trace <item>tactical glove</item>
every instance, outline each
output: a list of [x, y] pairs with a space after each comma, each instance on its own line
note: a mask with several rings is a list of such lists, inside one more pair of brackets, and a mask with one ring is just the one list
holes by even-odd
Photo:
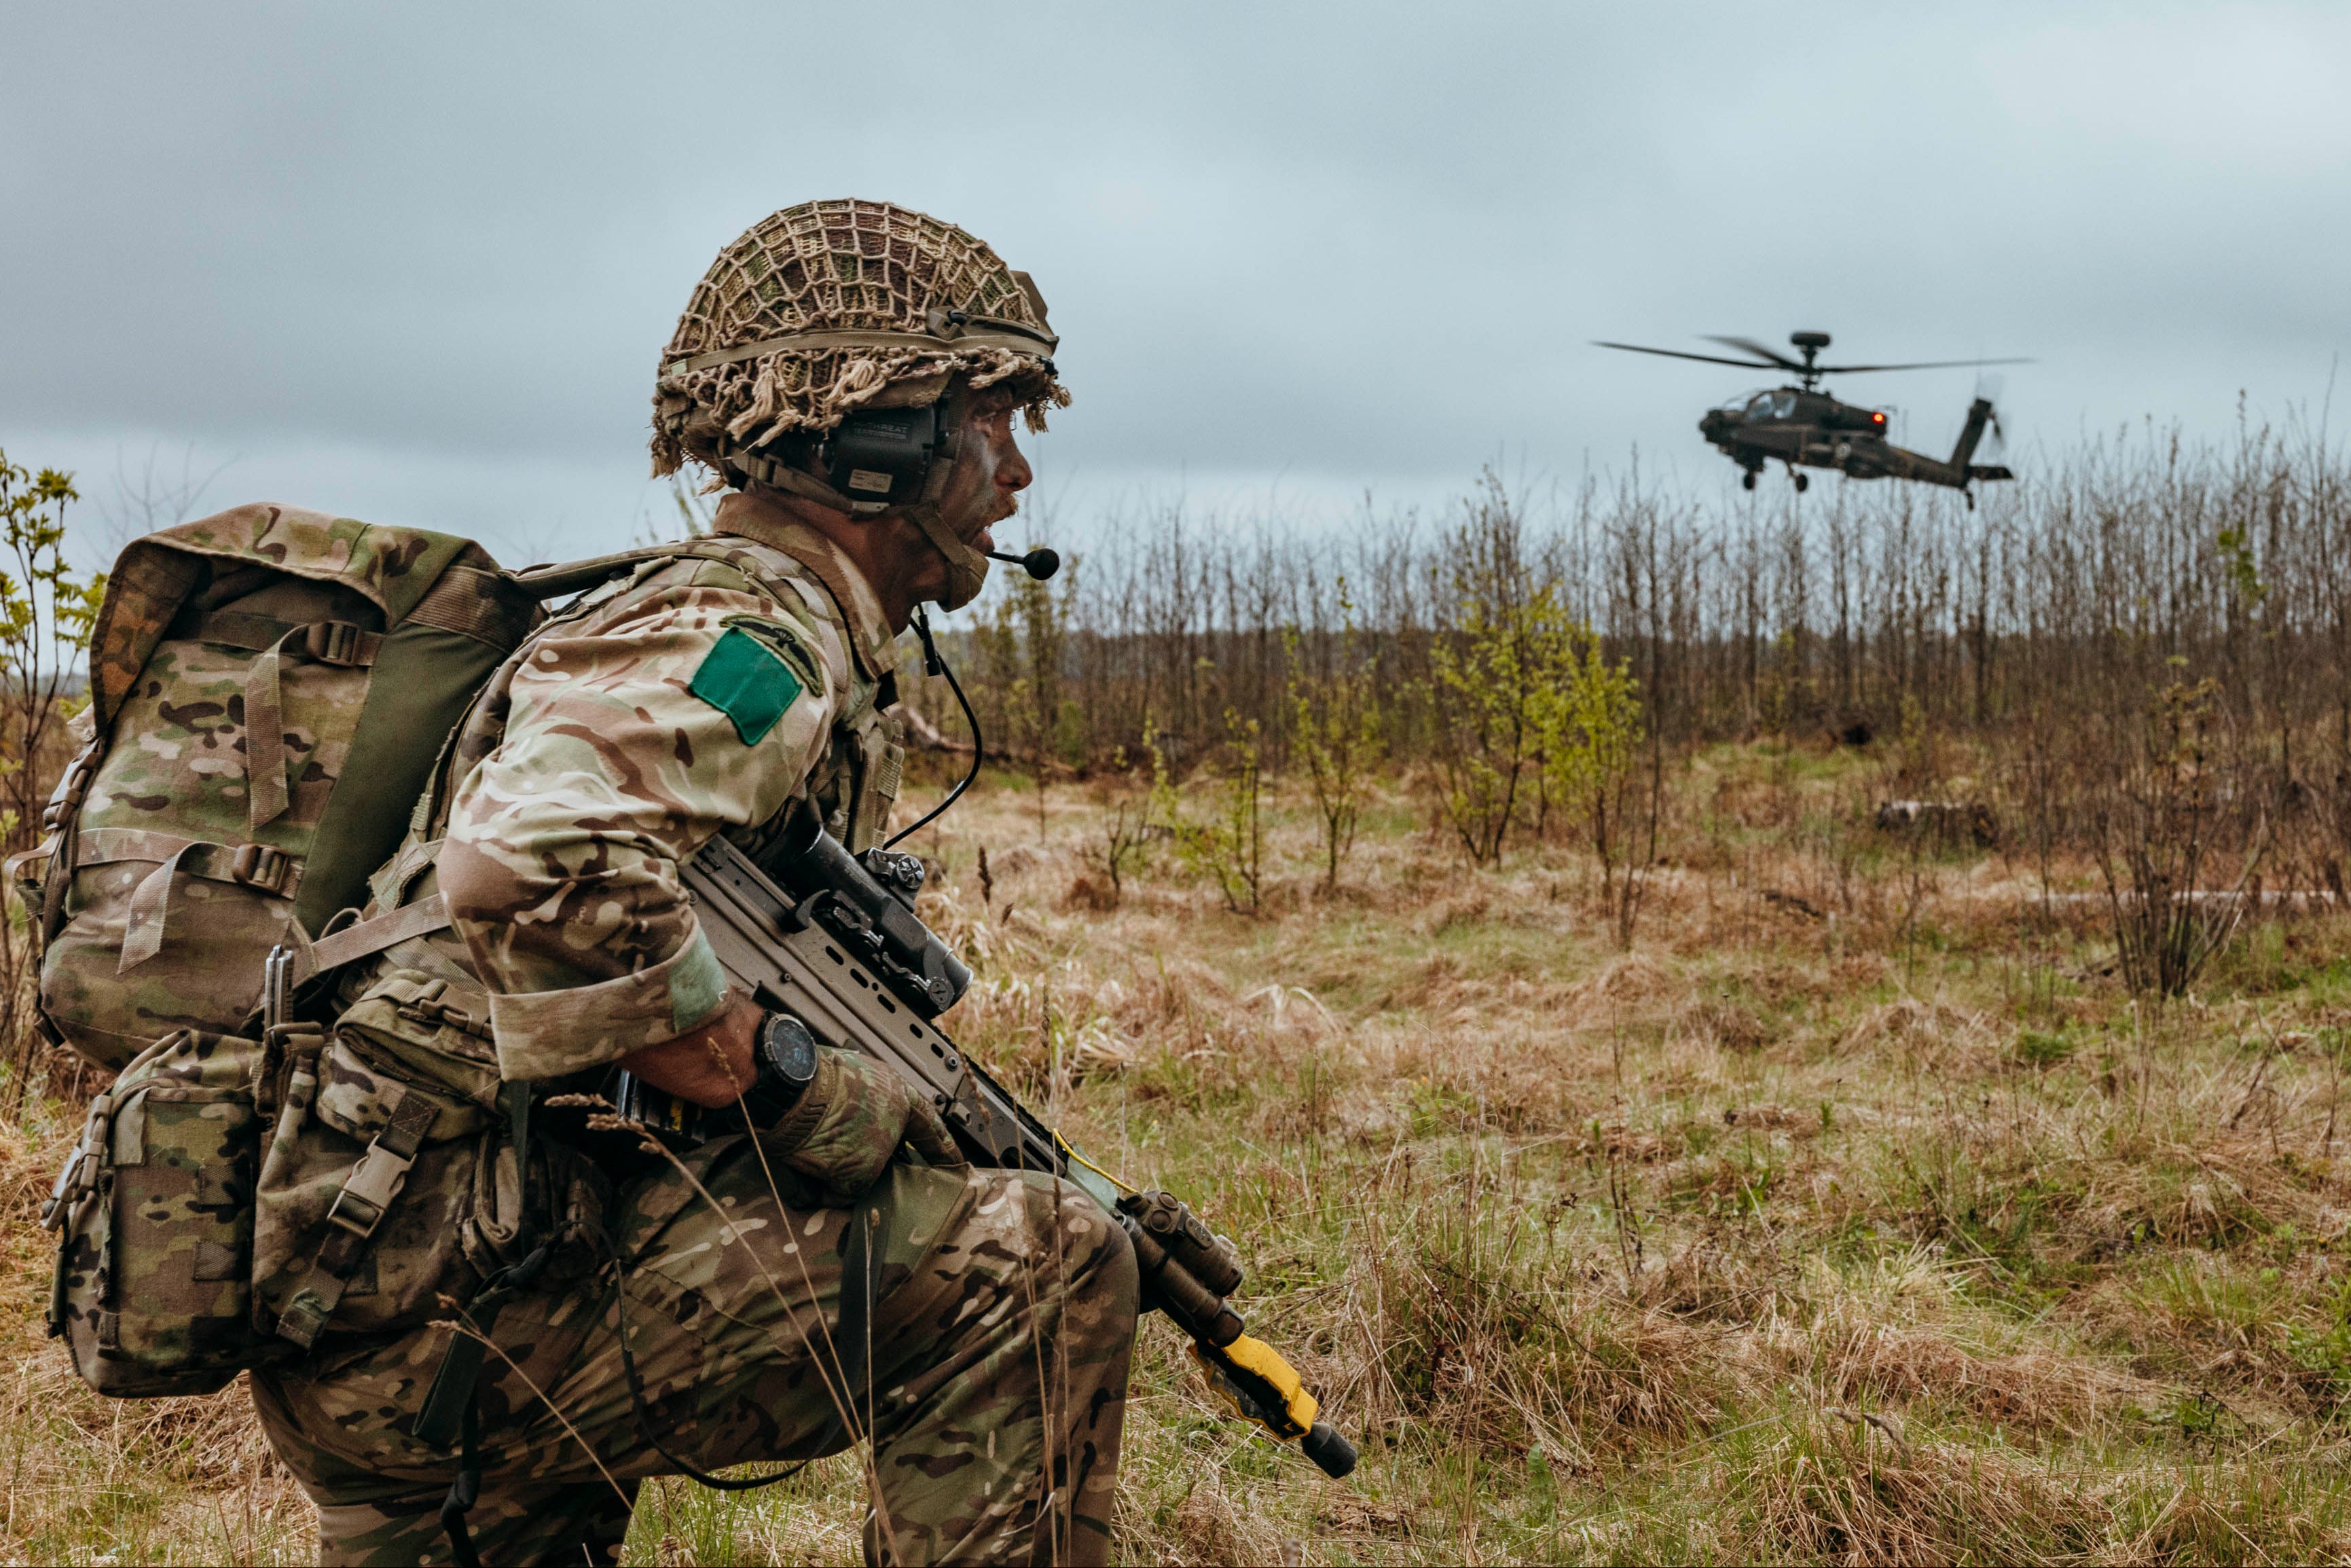
[[852, 1202], [876, 1182], [902, 1145], [912, 1147], [928, 1166], [954, 1165], [962, 1162], [950, 1133], [936, 1109], [894, 1069], [857, 1052], [820, 1047], [817, 1072], [801, 1097], [764, 1138], [784, 1165], [819, 1182], [835, 1206]]

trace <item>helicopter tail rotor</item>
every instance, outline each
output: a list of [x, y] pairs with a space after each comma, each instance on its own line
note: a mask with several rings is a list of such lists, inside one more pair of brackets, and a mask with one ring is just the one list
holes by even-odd
[[2005, 458], [2005, 434], [1998, 405], [2004, 388], [2005, 376], [1993, 373], [1978, 375], [1974, 397], [1987, 405], [1987, 439], [1983, 444], [1983, 455], [1996, 465]]

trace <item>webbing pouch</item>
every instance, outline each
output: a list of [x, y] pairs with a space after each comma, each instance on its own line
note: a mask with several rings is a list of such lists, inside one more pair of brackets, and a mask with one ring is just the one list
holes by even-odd
[[164, 1037], [135, 1060], [89, 1107], [85, 1127], [42, 1212], [43, 1223], [58, 1231], [59, 1248], [50, 1301], [50, 1332], [67, 1340], [78, 1375], [97, 1392], [115, 1397], [144, 1397], [209, 1393], [226, 1385], [239, 1370], [272, 1357], [280, 1348], [252, 1330], [249, 1312], [255, 1190], [272, 1050], [250, 1039], [183, 1030]]
[[510, 1117], [506, 1115], [486, 1030], [445, 1001], [445, 986], [413, 970], [387, 975], [340, 1016], [308, 1071], [288, 1093], [262, 1174], [255, 1226], [255, 1324], [305, 1350], [330, 1333], [388, 1333], [414, 1328], [445, 1315], [442, 1297], [464, 1303], [529, 1249], [528, 1192]]

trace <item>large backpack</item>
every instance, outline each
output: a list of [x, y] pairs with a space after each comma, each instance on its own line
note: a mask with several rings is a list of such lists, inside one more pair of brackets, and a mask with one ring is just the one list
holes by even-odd
[[364, 902], [367, 876], [395, 850], [443, 742], [485, 680], [540, 618], [538, 601], [470, 539], [255, 504], [138, 539], [119, 559], [94, 630], [90, 663], [92, 740], [66, 770], [46, 813], [47, 841], [11, 867], [43, 940], [38, 1013], [53, 1038], [103, 1068], [120, 1069], [167, 1033], [246, 1034], [273, 946], [307, 943], [340, 910]]
[[[432, 857], [393, 853], [439, 796], [425, 789], [468, 706], [542, 617], [538, 606], [683, 555], [741, 563], [739, 543], [692, 539], [508, 576], [468, 540], [256, 506], [135, 541], [120, 559], [94, 634], [92, 742], [69, 768], [47, 810], [48, 840], [13, 868], [42, 933], [41, 1015], [57, 1039], [120, 1075], [99, 1096], [42, 1217], [59, 1237], [49, 1321], [93, 1389], [125, 1397], [207, 1391], [247, 1367], [310, 1349], [322, 1333], [380, 1333], [413, 1328], [549, 1255], [543, 1239], [579, 1232], [601, 1206], [599, 1177], [576, 1151], [527, 1135], [530, 1085], [500, 1082], [486, 1011], [451, 995], [446, 978], [397, 965], [408, 940], [446, 925], [438, 898], [407, 902], [408, 882]], [[333, 1011], [265, 1029], [258, 1004], [270, 950], [284, 946], [295, 978], [334, 971]], [[898, 759], [888, 727], [868, 718], [850, 739], [861, 824], [895, 795]], [[350, 925], [338, 913], [362, 904], [371, 872], [382, 879], [371, 917]]]

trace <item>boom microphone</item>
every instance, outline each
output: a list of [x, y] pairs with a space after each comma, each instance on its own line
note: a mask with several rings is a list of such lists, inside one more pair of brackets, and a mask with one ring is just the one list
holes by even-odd
[[987, 552], [989, 559], [1020, 566], [1032, 580], [1046, 580], [1053, 577], [1061, 567], [1061, 559], [1057, 552], [1047, 547], [1037, 547], [1019, 556], [994, 550]]

